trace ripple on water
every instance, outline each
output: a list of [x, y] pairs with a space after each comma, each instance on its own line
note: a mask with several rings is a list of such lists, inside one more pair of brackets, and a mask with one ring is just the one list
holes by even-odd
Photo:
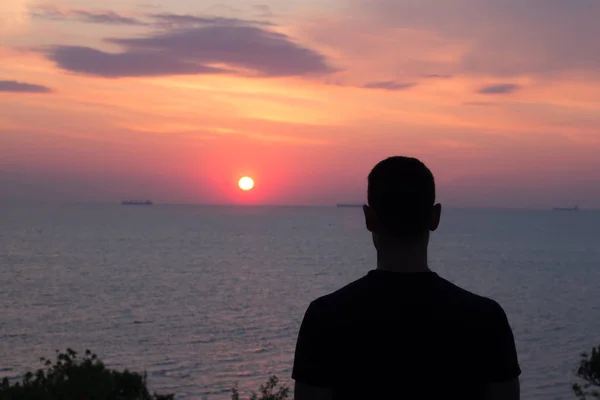
[[[356, 210], [329, 208], [260, 208], [156, 207], [142, 211], [97, 205], [52, 209], [0, 209], [0, 272], [3, 282], [0, 292], [0, 374], [18, 378], [17, 372], [38, 367], [38, 356], [53, 356], [55, 348], [93, 349], [109, 366], [148, 371], [151, 389], [161, 392], [177, 392], [179, 400], [228, 398], [233, 383], [238, 382], [243, 393], [255, 389], [274, 373], [289, 385], [296, 336], [308, 302], [363, 275], [375, 264], [371, 241]], [[600, 290], [599, 213], [564, 214], [514, 211], [448, 211], [441, 229], [432, 237], [432, 268], [451, 281], [477, 293], [494, 297], [504, 306], [513, 327], [523, 371], [523, 398], [528, 400], [573, 399], [570, 387], [579, 354], [598, 344], [594, 333], [600, 331], [600, 309], [594, 297]]]

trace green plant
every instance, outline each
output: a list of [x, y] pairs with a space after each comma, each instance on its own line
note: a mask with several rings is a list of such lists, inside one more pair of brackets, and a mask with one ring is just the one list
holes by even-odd
[[572, 388], [576, 396], [581, 400], [585, 400], [588, 396], [595, 398], [600, 399], [600, 392], [596, 389], [592, 389], [590, 392], [590, 388], [600, 388], [600, 346], [597, 348], [593, 348], [590, 356], [586, 353], [582, 354], [578, 369], [577, 370], [576, 375], [585, 382], [581, 385], [577, 383], [573, 384]]
[[150, 394], [147, 388], [147, 375], [128, 371], [129, 370], [119, 371], [108, 369], [91, 351], [87, 350], [83, 358], [78, 358], [77, 352], [68, 348], [64, 353], [57, 352], [55, 363], [42, 357], [43, 367], [34, 372], [27, 372], [21, 381], [11, 384], [7, 378], [3, 378], [0, 388], [0, 400], [173, 400], [175, 395], [168, 395]]
[[[288, 387], [279, 384], [279, 380], [276, 376], [272, 376], [265, 385], [260, 385], [260, 396], [253, 391], [249, 400], [284, 400], [288, 399], [289, 389]], [[236, 384], [232, 389], [232, 400], [240, 400], [238, 385]]]

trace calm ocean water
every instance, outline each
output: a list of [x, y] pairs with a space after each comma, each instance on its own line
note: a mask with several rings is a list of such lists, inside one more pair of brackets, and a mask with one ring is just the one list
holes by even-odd
[[[38, 358], [68, 347], [94, 350], [108, 365], [148, 371], [151, 388], [163, 392], [176, 392], [179, 399], [225, 399], [234, 381], [243, 389], [255, 389], [273, 373], [289, 383], [295, 340], [306, 306], [313, 299], [362, 276], [375, 265], [375, 254], [362, 222], [360, 209], [314, 208], [244, 208], [177, 206], [133, 207], [91, 206], [5, 207], [0, 210], [0, 376], [17, 377], [27, 369], [38, 367]], [[494, 298], [504, 306], [514, 330], [522, 368], [523, 399], [575, 399], [569, 388], [579, 353], [600, 344], [600, 212], [448, 210], [441, 228], [432, 238], [431, 267], [445, 278], [474, 292]]]

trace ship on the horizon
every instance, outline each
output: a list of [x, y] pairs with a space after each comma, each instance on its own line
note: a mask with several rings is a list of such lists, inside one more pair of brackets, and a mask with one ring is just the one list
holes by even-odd
[[573, 207], [556, 207], [552, 210], [557, 211], [578, 211], [580, 210], [578, 206], [577, 205]]
[[341, 208], [356, 208], [361, 207], [364, 205], [360, 204], [337, 204], [336, 207]]
[[153, 205], [153, 202], [152, 202], [148, 200], [143, 201], [131, 200], [127, 200], [129, 201], [124, 201], [120, 204], [125, 205], [143, 205], [148, 206]]

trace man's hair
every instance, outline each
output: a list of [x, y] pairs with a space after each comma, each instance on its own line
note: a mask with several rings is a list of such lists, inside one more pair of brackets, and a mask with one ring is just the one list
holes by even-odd
[[422, 162], [415, 158], [396, 156], [380, 161], [368, 175], [368, 203], [378, 217], [381, 232], [405, 240], [414, 240], [428, 233], [432, 209], [435, 202], [435, 181], [432, 173]]

